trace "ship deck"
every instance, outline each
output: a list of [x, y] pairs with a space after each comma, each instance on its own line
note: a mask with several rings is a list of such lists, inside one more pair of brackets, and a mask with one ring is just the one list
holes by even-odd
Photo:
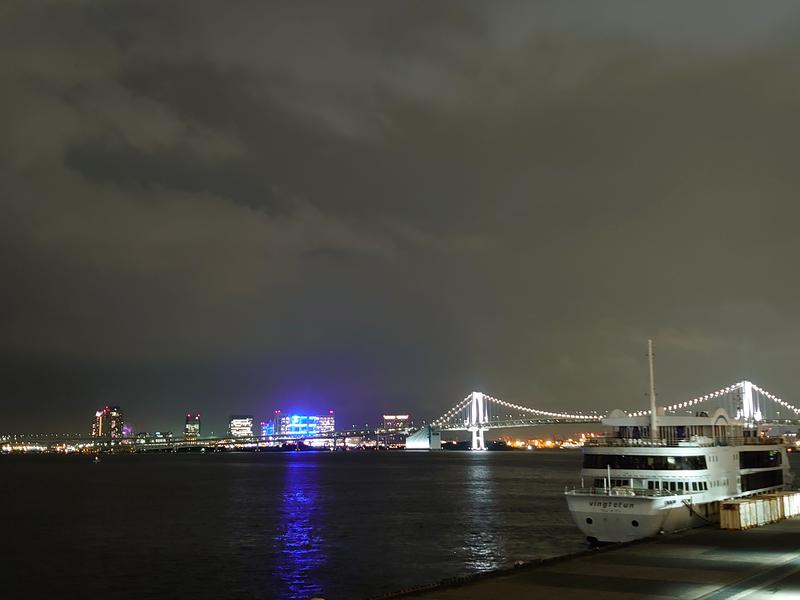
[[448, 582], [435, 588], [395, 596], [434, 600], [464, 600], [492, 598], [541, 598], [609, 600], [721, 600], [725, 598], [747, 600], [800, 598], [800, 517], [744, 531], [728, 531], [707, 527], [604, 548], [575, 555], [526, 564], [512, 570], [493, 573], [464, 582]]

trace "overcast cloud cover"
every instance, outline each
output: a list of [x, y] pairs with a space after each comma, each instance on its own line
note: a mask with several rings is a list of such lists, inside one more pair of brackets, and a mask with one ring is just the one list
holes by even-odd
[[645, 406], [646, 338], [656, 338], [660, 402], [690, 397], [747, 377], [794, 402], [800, 337], [797, 225], [800, 182], [800, 6], [792, 2], [349, 2], [5, 0], [0, 15], [0, 430], [83, 430], [99, 404], [120, 403], [137, 429], [180, 429], [182, 412], [199, 409], [217, 432], [230, 412], [266, 415], [274, 409], [336, 409], [339, 424], [372, 422], [381, 411], [409, 411], [416, 417], [434, 417], [474, 389], [547, 410]]

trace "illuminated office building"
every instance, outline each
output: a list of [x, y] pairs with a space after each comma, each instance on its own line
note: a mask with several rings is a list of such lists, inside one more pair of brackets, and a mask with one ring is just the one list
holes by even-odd
[[334, 413], [331, 409], [327, 415], [323, 415], [317, 416], [318, 428], [318, 433], [329, 433], [335, 431], [335, 422]]
[[109, 425], [110, 437], [114, 439], [123, 438], [124, 420], [121, 409], [114, 405], [109, 412]]
[[92, 423], [91, 432], [91, 437], [95, 438], [98, 437], [104, 437], [107, 430], [107, 421], [106, 412], [109, 408], [107, 407], [100, 411], [96, 411], [94, 419]]
[[106, 406], [101, 410], [96, 412], [92, 426], [91, 437], [118, 439], [123, 437], [123, 433], [124, 423], [122, 411], [118, 406], [111, 407]]
[[185, 421], [184, 438], [189, 439], [197, 439], [200, 435], [201, 422], [199, 413], [187, 413]]
[[155, 443], [171, 443], [174, 439], [173, 433], [169, 431], [162, 432], [156, 431], [152, 433], [144, 432], [137, 433], [135, 439], [136, 444]]
[[229, 420], [229, 426], [228, 430], [230, 437], [235, 437], [239, 438], [244, 437], [253, 437], [253, 424], [254, 420], [252, 416], [246, 415], [232, 415]]
[[269, 421], [260, 421], [260, 437], [270, 437], [275, 435], [275, 422], [271, 420]]
[[389, 415], [385, 414], [382, 417], [382, 430], [387, 432], [404, 431], [410, 427], [410, 416], [407, 414], [403, 415], [397, 414], [393, 414]]
[[295, 436], [313, 436], [328, 433], [335, 431], [335, 420], [333, 411], [329, 411], [326, 415], [289, 415], [280, 417], [278, 424], [278, 435]]

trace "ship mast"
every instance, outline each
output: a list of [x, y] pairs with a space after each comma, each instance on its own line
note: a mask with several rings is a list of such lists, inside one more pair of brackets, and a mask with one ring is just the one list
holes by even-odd
[[656, 397], [654, 379], [654, 363], [653, 344], [652, 339], [648, 339], [648, 355], [649, 363], [650, 385], [650, 390], [649, 394], [650, 398], [650, 435], [651, 439], [655, 440], [659, 439], [659, 433], [657, 423], [657, 416]]

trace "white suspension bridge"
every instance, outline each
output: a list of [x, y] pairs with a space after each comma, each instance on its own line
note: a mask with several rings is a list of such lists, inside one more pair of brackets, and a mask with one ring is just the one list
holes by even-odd
[[[470, 431], [472, 436], [472, 450], [486, 449], [485, 432], [492, 429], [535, 426], [549, 424], [579, 424], [599, 423], [606, 415], [591, 411], [587, 413], [554, 412], [528, 407], [503, 400], [481, 392], [473, 392], [427, 426], [408, 438], [407, 448], [432, 447], [443, 431]], [[745, 422], [750, 426], [761, 424], [800, 424], [800, 407], [791, 404], [749, 381], [741, 381], [710, 393], [685, 401], [661, 407], [666, 414], [701, 412], [711, 413], [718, 408], [723, 408], [732, 416]], [[650, 410], [624, 411], [628, 416], [644, 416], [652, 414]]]

